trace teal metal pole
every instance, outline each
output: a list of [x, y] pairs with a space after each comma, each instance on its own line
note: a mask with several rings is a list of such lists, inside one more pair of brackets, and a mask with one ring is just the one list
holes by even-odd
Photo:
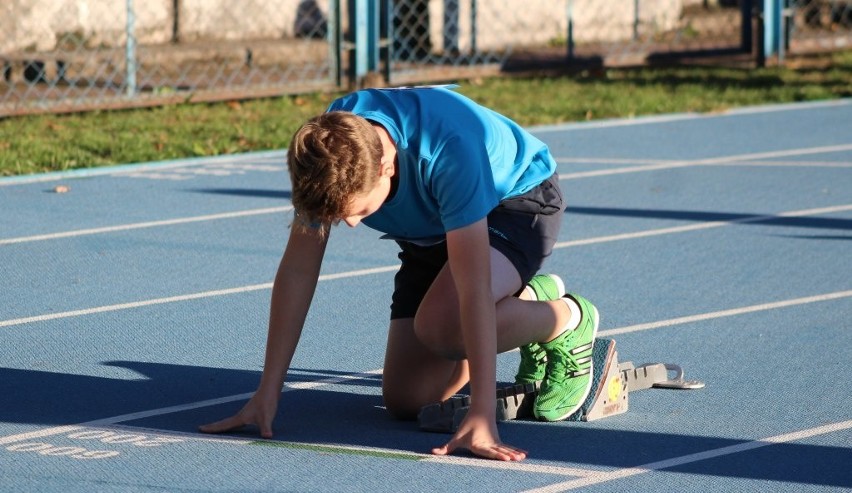
[[779, 61], [783, 59], [784, 41], [784, 32], [782, 19], [783, 11], [783, 0], [764, 0], [763, 14], [764, 26], [764, 54], [767, 58], [773, 55], [778, 55]]
[[380, 0], [368, 0], [366, 28], [367, 26], [367, 70], [373, 72], [378, 70], [380, 55], [379, 57], [380, 43]]
[[354, 7], [350, 13], [354, 34], [354, 80], [358, 81], [369, 72], [378, 70], [379, 62], [380, 9], [379, 0], [354, 0]]
[[367, 46], [368, 2], [371, 0], [355, 0], [354, 4], [354, 8], [352, 13], [354, 22], [351, 23], [354, 29], [354, 34], [353, 38], [354, 42], [354, 80], [359, 81], [367, 72], [368, 59], [367, 58], [368, 51]]

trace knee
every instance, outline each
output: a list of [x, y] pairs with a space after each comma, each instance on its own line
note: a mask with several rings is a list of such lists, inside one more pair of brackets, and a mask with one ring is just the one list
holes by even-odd
[[418, 313], [418, 314], [414, 322], [414, 332], [418, 341], [434, 353], [438, 353], [442, 345], [442, 335], [440, 334], [441, 330], [437, 329], [435, 324], [431, 319], [431, 317]]
[[383, 401], [387, 412], [394, 418], [400, 420], [416, 420], [420, 410], [424, 404], [416, 395], [415, 389], [411, 388], [406, 389], [385, 384], [382, 389]]
[[383, 397], [386, 410], [392, 418], [399, 420], [404, 420], [409, 421], [417, 419], [420, 407], [411, 405], [411, 403], [407, 402], [403, 399], [395, 398], [395, 396], [390, 396], [384, 392]]
[[452, 360], [464, 359], [464, 349], [460, 331], [455, 329], [457, 325], [442, 317], [420, 311], [416, 316], [414, 322], [414, 332], [419, 342], [429, 349], [433, 353]]

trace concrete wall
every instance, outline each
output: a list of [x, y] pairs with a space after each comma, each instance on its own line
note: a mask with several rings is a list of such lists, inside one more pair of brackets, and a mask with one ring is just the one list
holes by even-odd
[[[327, 2], [323, 0], [170, 0], [134, 0], [136, 41], [140, 44], [157, 44], [171, 42], [177, 33], [181, 41], [264, 39], [279, 39], [293, 36], [297, 25], [297, 14], [307, 7], [309, 11], [327, 16]], [[492, 49], [510, 45], [533, 45], [564, 39], [567, 31], [568, 6], [572, 5], [575, 38], [578, 42], [629, 39], [632, 34], [635, 16], [634, 0], [481, 0], [477, 1], [476, 43], [478, 49]], [[2, 0], [0, 8], [0, 52], [68, 50], [67, 44], [76, 44], [77, 48], [113, 47], [124, 44], [126, 37], [126, 0]], [[640, 0], [639, 17], [644, 29], [668, 30], [675, 26], [684, 2], [696, 0]], [[444, 9], [452, 0], [429, 0], [429, 38], [433, 47], [444, 47]], [[458, 0], [459, 19], [456, 38], [460, 49], [468, 49], [473, 42], [470, 0]]]
[[[171, 42], [177, 31], [181, 41], [256, 39], [277, 39], [293, 36], [300, 3], [307, 0], [243, 0], [238, 2], [229, 0], [134, 0], [135, 37], [138, 44], [155, 44]], [[60, 43], [75, 43], [81, 48], [89, 48], [117, 46], [125, 43], [127, 19], [126, 0], [2, 0], [0, 8], [0, 52], [17, 51], [49, 51], [63, 48]], [[320, 5], [310, 1], [318, 12], [326, 13], [325, 2], [320, 0]], [[176, 13], [174, 6], [176, 2], [179, 6]]]
[[[638, 12], [634, 0], [576, 0], [572, 2], [548, 0], [479, 0], [477, 4], [476, 21], [476, 44], [478, 49], [491, 49], [507, 45], [507, 40], [517, 46], [546, 44], [553, 42], [564, 42], [567, 36], [569, 13], [573, 23], [573, 35], [576, 42], [629, 40], [633, 34], [634, 24], [637, 18], [643, 32], [657, 32], [675, 29], [685, 0], [640, 0]], [[441, 46], [444, 33], [444, 11], [446, 0], [430, 0], [430, 25], [432, 46]], [[471, 6], [469, 1], [460, 0], [458, 25], [460, 50], [468, 50], [473, 40], [471, 34]]]
[[[63, 47], [57, 45], [61, 41], [91, 47], [124, 44], [127, 19], [124, 2], [112, 0], [3, 0], [6, 5], [0, 25], [0, 51], [48, 51]], [[168, 41], [171, 34], [171, 0], [144, 0], [144, 10], [137, 17], [137, 39], [155, 43]]]

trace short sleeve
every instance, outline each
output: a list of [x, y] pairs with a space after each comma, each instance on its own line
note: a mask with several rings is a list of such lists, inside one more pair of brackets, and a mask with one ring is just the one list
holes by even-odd
[[498, 203], [500, 199], [495, 189], [488, 153], [484, 145], [478, 142], [469, 142], [457, 136], [447, 140], [433, 158], [433, 170], [431, 186], [445, 230], [449, 231], [469, 225], [485, 217]]

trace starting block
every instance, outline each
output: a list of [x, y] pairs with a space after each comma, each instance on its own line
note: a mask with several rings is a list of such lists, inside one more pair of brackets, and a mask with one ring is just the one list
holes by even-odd
[[[566, 419], [573, 421], [591, 421], [628, 412], [629, 392], [653, 388], [684, 389], [698, 389], [704, 387], [704, 383], [696, 380], [684, 380], [682, 367], [674, 364], [654, 363], [635, 367], [632, 362], [619, 363], [614, 339], [599, 338], [595, 340], [593, 351], [593, 380], [590, 394], [579, 410]], [[419, 427], [423, 431], [454, 433], [466, 415], [470, 405], [470, 398], [466, 395], [456, 395], [442, 402], [424, 406], [418, 415]], [[520, 384], [496, 389], [496, 411], [497, 421], [520, 419], [534, 419], [532, 406], [540, 388], [540, 381], [535, 384]]]

